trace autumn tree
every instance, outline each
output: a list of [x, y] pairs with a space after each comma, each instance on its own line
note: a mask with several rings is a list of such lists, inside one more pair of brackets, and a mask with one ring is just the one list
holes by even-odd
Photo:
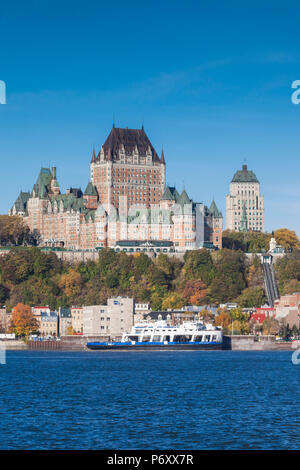
[[162, 304], [162, 308], [163, 310], [174, 309], [179, 309], [184, 306], [184, 301], [183, 297], [179, 294], [175, 292], [170, 294], [163, 300]]
[[199, 314], [201, 319], [202, 319], [204, 323], [211, 322], [213, 320], [214, 316], [212, 312], [212, 311], [207, 308], [205, 308], [201, 310]]
[[34, 316], [31, 311], [30, 306], [26, 305], [22, 303], [18, 303], [12, 310], [12, 319], [11, 324], [10, 331], [14, 333], [18, 336], [23, 336], [27, 337], [31, 334], [37, 332], [39, 328], [39, 324]]
[[0, 215], [0, 245], [5, 246], [35, 245], [37, 245], [40, 238], [38, 232], [31, 232], [28, 226], [26, 225], [21, 217], [17, 216]]
[[233, 309], [232, 308], [229, 312], [229, 316], [230, 314], [232, 324], [231, 327], [233, 334], [248, 334], [250, 330], [249, 317], [250, 316], [246, 313], [242, 312], [242, 310], [240, 307]]
[[62, 275], [59, 282], [59, 286], [69, 298], [74, 298], [81, 293], [82, 282], [80, 274], [73, 268], [71, 268], [68, 272], [68, 273]]
[[66, 334], [68, 335], [72, 335], [74, 334], [74, 330], [72, 326], [73, 325], [69, 325], [66, 330]]
[[231, 318], [228, 312], [224, 309], [219, 309], [221, 310], [217, 313], [219, 314], [215, 316], [214, 322], [215, 326], [221, 326], [225, 332], [228, 331], [231, 325]]
[[299, 244], [299, 240], [295, 232], [295, 231], [287, 229], [288, 228], [280, 228], [282, 229], [275, 230], [274, 235], [275, 238], [277, 243], [283, 246], [287, 251], [296, 249], [300, 247]]
[[185, 300], [188, 305], [201, 305], [201, 301], [206, 298], [207, 290], [205, 283], [203, 281], [199, 280], [189, 280], [185, 282], [183, 290], [183, 296]]
[[300, 281], [296, 279], [292, 279], [292, 280], [287, 281], [284, 283], [281, 291], [282, 295], [287, 295], [292, 294], [296, 292], [300, 292]]
[[264, 335], [274, 335], [278, 333], [280, 328], [280, 324], [279, 323], [275, 318], [271, 317], [267, 317], [263, 322], [262, 326], [262, 330]]

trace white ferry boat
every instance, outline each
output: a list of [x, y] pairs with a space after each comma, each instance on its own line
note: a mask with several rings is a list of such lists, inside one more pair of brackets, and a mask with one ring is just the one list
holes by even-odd
[[146, 349], [165, 350], [165, 349], [172, 350], [205, 350], [222, 349], [222, 343], [223, 341], [221, 328], [209, 324], [205, 324], [201, 322], [185, 322], [179, 325], [172, 326], [165, 321], [158, 321], [154, 323], [146, 322], [142, 322], [134, 325], [129, 333], [124, 333], [120, 342], [90, 342], [86, 344], [87, 348], [95, 350], [142, 350]]

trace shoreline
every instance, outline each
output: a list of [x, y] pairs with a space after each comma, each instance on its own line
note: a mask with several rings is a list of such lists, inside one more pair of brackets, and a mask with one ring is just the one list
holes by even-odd
[[[280, 341], [270, 341], [266, 342], [242, 337], [236, 338], [230, 338], [230, 342], [225, 336], [223, 347], [219, 349], [215, 349], [212, 351], [288, 351], [292, 352], [300, 348], [300, 343]], [[33, 348], [31, 344], [27, 344], [21, 340], [10, 340], [8, 341], [1, 341], [0, 346], [0, 350], [13, 351], [47, 351], [84, 352], [82, 351], [91, 352], [93, 351], [85, 347], [85, 344], [70, 344], [70, 342], [66, 343], [60, 341], [34, 342], [35, 344]], [[124, 349], [120, 350], [107, 350], [110, 352], [122, 352], [169, 351], [183, 351], [179, 349], [149, 349], [137, 350]], [[205, 350], [200, 350], [194, 349], [190, 351], [205, 352]], [[107, 352], [106, 349], [100, 352]]]

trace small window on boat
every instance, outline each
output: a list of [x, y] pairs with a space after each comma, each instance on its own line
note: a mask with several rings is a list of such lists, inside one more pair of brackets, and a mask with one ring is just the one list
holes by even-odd
[[212, 341], [216, 341], [217, 337], [218, 336], [214, 335], [212, 337]]
[[202, 340], [203, 336], [201, 334], [200, 336], [196, 336], [195, 339], [196, 342], [202, 342]]
[[205, 342], [209, 342], [210, 340], [210, 335], [205, 335]]
[[151, 338], [151, 336], [143, 336], [142, 340], [140, 341], [145, 342], [150, 342]]
[[160, 342], [161, 340], [161, 336], [159, 335], [155, 336], [153, 336], [153, 342]]
[[138, 340], [138, 336], [130, 336], [128, 337], [129, 341], [133, 341], [137, 342]]

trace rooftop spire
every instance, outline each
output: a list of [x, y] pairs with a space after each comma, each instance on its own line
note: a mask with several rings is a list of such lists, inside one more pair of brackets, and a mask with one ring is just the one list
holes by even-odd
[[165, 161], [163, 148], [162, 146], [161, 157], [161, 162], [164, 163], [165, 163]]
[[92, 156], [91, 163], [94, 163], [96, 161], [95, 150], [93, 147], [93, 152]]

